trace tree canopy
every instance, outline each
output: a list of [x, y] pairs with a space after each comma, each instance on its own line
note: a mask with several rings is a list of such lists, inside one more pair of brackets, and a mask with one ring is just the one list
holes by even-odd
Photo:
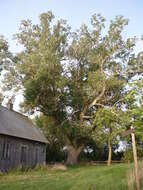
[[[8, 66], [9, 68], [12, 61], [12, 55], [9, 50], [8, 42], [3, 38], [5, 37], [1, 35], [0, 38], [0, 77], [2, 77], [1, 75], [3, 70], [7, 70], [8, 69], [9, 71]], [[3, 99], [2, 86], [2, 85], [0, 82], [0, 105]]]
[[120, 128], [122, 122], [119, 118], [123, 111], [123, 107], [127, 104], [127, 86], [134, 76], [140, 73], [142, 65], [138, 60], [141, 59], [141, 54], [137, 57], [134, 53], [134, 49], [136, 42], [136, 37], [125, 39], [122, 34], [123, 30], [129, 21], [121, 16], [116, 16], [114, 20], [111, 20], [108, 28], [105, 27], [105, 18], [98, 14], [94, 14], [91, 18], [91, 26], [83, 24], [78, 31], [72, 32], [64, 19], [55, 21], [52, 12], [48, 12], [40, 15], [40, 20], [39, 24], [32, 24], [32, 20], [22, 20], [19, 31], [15, 36], [19, 43], [23, 46], [23, 50], [14, 58], [15, 66], [10, 69], [6, 76], [5, 85], [22, 88], [24, 97], [23, 107], [25, 111], [31, 113], [36, 112], [40, 112], [39, 121], [42, 117], [46, 117], [43, 121], [45, 130], [51, 128], [50, 135], [59, 135], [58, 142], [62, 141], [62, 146], [66, 146], [68, 155], [67, 164], [73, 164], [77, 163], [78, 156], [87, 143], [98, 133], [98, 130], [104, 134], [99, 133], [102, 137], [107, 134], [105, 133], [109, 130], [110, 135], [107, 135], [108, 140], [114, 134], [115, 139], [120, 130], [124, 125]]

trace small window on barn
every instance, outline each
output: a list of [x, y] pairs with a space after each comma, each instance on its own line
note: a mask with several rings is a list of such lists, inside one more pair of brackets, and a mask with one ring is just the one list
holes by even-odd
[[2, 154], [2, 159], [9, 159], [10, 155], [10, 144], [5, 142], [3, 143]]

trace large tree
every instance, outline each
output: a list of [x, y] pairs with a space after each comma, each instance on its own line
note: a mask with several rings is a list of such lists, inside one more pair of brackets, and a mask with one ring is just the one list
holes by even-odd
[[128, 39], [124, 40], [122, 36], [122, 32], [128, 21], [121, 16], [117, 16], [114, 21], [111, 21], [107, 32], [104, 31], [105, 23], [105, 19], [100, 15], [94, 15], [91, 19], [91, 25], [88, 29], [87, 25], [82, 25], [80, 29], [71, 35], [69, 29], [65, 21], [61, 20], [54, 23], [53, 20], [54, 16], [51, 12], [40, 14], [40, 23], [34, 26], [30, 20], [22, 21], [19, 33], [15, 35], [19, 43], [23, 45], [23, 51], [17, 55], [16, 63], [16, 67], [13, 72], [13, 81], [15, 85], [23, 88], [24, 100], [24, 105], [25, 111], [39, 111], [51, 121], [46, 127], [51, 124], [54, 128], [58, 128], [59, 133], [64, 144], [67, 148], [68, 155], [67, 160], [67, 164], [76, 164], [80, 153], [90, 138], [92, 137], [91, 134], [97, 125], [93, 122], [93, 118], [99, 109], [105, 107], [110, 109], [114, 107], [117, 109], [121, 108], [122, 103], [124, 99], [124, 90], [130, 76], [132, 76], [132, 71], [130, 74], [130, 64], [134, 56], [133, 51], [135, 44], [135, 39]]
[[[68, 83], [69, 95], [70, 107], [72, 118], [78, 125], [82, 129], [89, 125], [96, 134], [97, 123], [93, 122], [93, 118], [98, 114], [98, 123], [102, 123], [103, 127], [106, 126], [110, 129], [109, 123], [111, 120], [113, 131], [119, 132], [117, 123], [118, 123], [117, 119], [113, 121], [113, 110], [119, 111], [122, 107], [124, 100], [125, 90], [128, 80], [135, 74], [132, 70], [133, 64], [133, 59], [135, 63], [135, 55], [133, 54], [136, 38], [128, 39], [124, 40], [122, 36], [122, 32], [124, 28], [129, 22], [121, 16], [117, 16], [114, 21], [111, 21], [108, 31], [105, 34], [104, 27], [105, 19], [100, 15], [95, 14], [91, 20], [91, 27], [89, 28], [85, 25], [82, 26], [79, 31], [74, 33], [73, 39], [68, 51], [69, 63], [69, 79]], [[109, 120], [102, 118], [107, 116], [102, 113], [97, 111], [102, 109], [106, 110], [106, 114], [108, 110], [110, 116]], [[74, 144], [78, 144], [75, 137], [73, 140], [77, 142]], [[73, 146], [72, 140], [71, 142], [72, 146]], [[110, 147], [111, 150], [111, 144]]]

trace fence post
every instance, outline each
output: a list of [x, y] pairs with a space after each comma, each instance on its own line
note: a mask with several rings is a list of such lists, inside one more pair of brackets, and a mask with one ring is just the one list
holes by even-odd
[[139, 176], [138, 169], [137, 153], [136, 147], [135, 136], [134, 129], [135, 128], [131, 127], [131, 134], [132, 140], [133, 154], [134, 159], [135, 171], [136, 184], [137, 190], [141, 189], [140, 188]]

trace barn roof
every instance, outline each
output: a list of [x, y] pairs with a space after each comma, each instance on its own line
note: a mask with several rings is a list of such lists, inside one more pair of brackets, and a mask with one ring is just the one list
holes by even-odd
[[19, 113], [2, 106], [0, 106], [0, 134], [8, 135], [12, 136], [26, 139], [41, 142], [46, 143], [47, 141], [43, 134], [39, 129], [34, 126], [32, 122], [28, 117], [23, 115]]

